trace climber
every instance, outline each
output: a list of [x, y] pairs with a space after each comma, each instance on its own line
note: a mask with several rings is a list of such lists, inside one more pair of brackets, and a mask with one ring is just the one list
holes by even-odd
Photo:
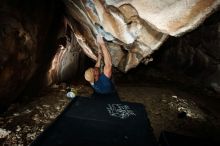
[[[105, 94], [116, 92], [113, 84], [111, 80], [112, 72], [112, 61], [111, 56], [109, 52], [101, 35], [99, 33], [97, 36], [97, 42], [99, 46], [98, 49], [98, 57], [94, 68], [89, 68], [86, 70], [84, 75], [86, 80], [89, 82], [95, 91], [96, 93]], [[103, 73], [100, 73], [100, 70], [102, 55], [104, 59], [104, 66]]]

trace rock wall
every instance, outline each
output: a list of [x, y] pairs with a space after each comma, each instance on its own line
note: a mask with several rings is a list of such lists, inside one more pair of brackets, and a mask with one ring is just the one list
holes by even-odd
[[[168, 39], [166, 43], [156, 52], [154, 56], [156, 64], [165, 72], [180, 78], [186, 76], [191, 78], [198, 84], [202, 86], [210, 87], [214, 89], [215, 91], [220, 93], [220, 34], [220, 30], [219, 32], [220, 24], [220, 14], [218, 10], [217, 12], [210, 16], [200, 27], [193, 31], [179, 38], [172, 38]], [[188, 83], [191, 84], [193, 83]]]
[[50, 64], [50, 67], [47, 73], [47, 85], [51, 85], [55, 83], [67, 82], [70, 83], [74, 78], [78, 78], [78, 74], [84, 69], [84, 66], [85, 56], [74, 35], [73, 34], [72, 26], [70, 25], [68, 20], [64, 16], [64, 22], [63, 28], [57, 37], [58, 38], [56, 42], [56, 51]]
[[58, 1], [50, 0], [46, 1], [40, 0], [31, 1], [27, 0], [22, 1], [16, 0], [1, 0], [0, 13], [0, 106], [6, 106], [18, 96], [24, 89], [33, 76], [40, 72], [39, 69], [41, 70], [41, 73], [45, 72], [53, 54], [53, 42], [56, 40], [57, 32], [61, 18], [60, 12], [61, 8]]
[[[96, 50], [97, 46], [95, 40], [95, 35], [100, 32], [108, 42], [107, 45], [113, 57], [113, 65], [121, 70], [121, 71], [126, 72], [132, 68], [136, 67], [143, 60], [146, 64], [153, 59], [151, 59], [151, 54], [161, 46], [163, 42], [167, 39], [169, 35], [176, 36], [180, 36], [189, 31], [193, 30], [199, 25], [213, 12], [220, 6], [220, 0], [183, 0], [185, 1], [173, 0], [158, 1], [150, 0], [106, 0], [64, 0], [67, 14], [71, 24], [74, 26], [74, 32], [79, 43], [82, 48], [87, 55], [94, 60], [96, 60]], [[75, 22], [80, 23], [77, 27]]]

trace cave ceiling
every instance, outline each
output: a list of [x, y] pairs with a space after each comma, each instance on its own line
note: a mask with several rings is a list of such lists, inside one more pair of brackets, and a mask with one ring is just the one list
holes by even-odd
[[[95, 41], [95, 37], [97, 33], [101, 33], [105, 39], [113, 57], [113, 65], [122, 71], [125, 72], [137, 66], [141, 62], [146, 64], [150, 61], [152, 61], [151, 54], [161, 46], [169, 36], [173, 36], [178, 37], [196, 28], [215, 10], [219, 7], [220, 1], [218, 0], [151, 0], [82, 0], [80, 1], [76, 0], [64, 0], [66, 13], [78, 42], [83, 49], [83, 50], [91, 59], [96, 60], [96, 55], [97, 45]], [[78, 25], [74, 22], [77, 21]]]

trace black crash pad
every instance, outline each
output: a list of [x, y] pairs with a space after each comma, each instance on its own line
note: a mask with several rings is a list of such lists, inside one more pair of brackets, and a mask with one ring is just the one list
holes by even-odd
[[144, 106], [141, 104], [125, 102], [122, 102], [118, 100], [102, 100], [101, 98], [95, 99], [90, 99], [83, 97], [78, 97], [73, 100], [59, 117], [30, 145], [33, 146], [156, 146], [157, 144], [156, 140], [153, 134]]

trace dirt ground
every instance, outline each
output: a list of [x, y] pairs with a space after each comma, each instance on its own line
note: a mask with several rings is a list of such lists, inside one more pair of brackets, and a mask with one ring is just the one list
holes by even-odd
[[[188, 135], [210, 138], [218, 140], [220, 137], [220, 110], [219, 103], [220, 98], [216, 97], [206, 97], [200, 94], [195, 94], [182, 89], [175, 85], [161, 84], [144, 84], [140, 85], [128, 84], [121, 84], [117, 86], [118, 93], [122, 101], [136, 102], [144, 104], [156, 137], [159, 138], [160, 132], [164, 130], [181, 134]], [[11, 105], [6, 114], [2, 117], [0, 117], [0, 145], [9, 146], [25, 146], [29, 144], [57, 117], [71, 100], [66, 97], [65, 87], [61, 86], [47, 89], [39, 97], [28, 99], [31, 97], [25, 97], [26, 99], [19, 103], [15, 103]], [[77, 95], [82, 96], [88, 96], [93, 92], [90, 87], [83, 85], [71, 86], [77, 91]]]

